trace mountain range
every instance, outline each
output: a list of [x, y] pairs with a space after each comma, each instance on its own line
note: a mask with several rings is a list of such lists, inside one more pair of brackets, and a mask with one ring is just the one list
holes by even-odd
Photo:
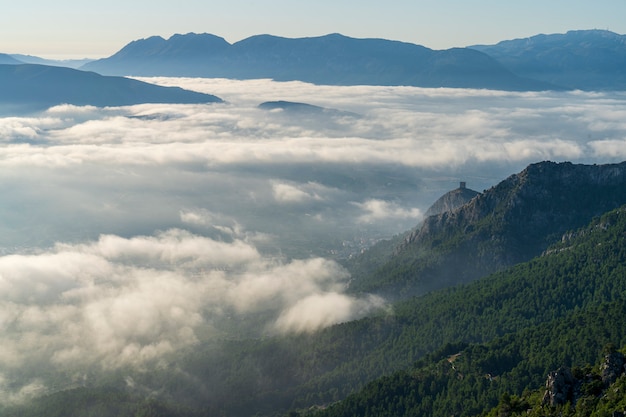
[[292, 39], [267, 35], [254, 36], [232, 44], [214, 34], [191, 34], [175, 35], [166, 40], [157, 36], [131, 42], [114, 55], [85, 64], [82, 69], [113, 75], [154, 76], [186, 76], [245, 79], [260, 78], [270, 78], [279, 81], [297, 80], [319, 84], [338, 85], [407, 85], [427, 87], [456, 87], [516, 90], [535, 90], [560, 89], [556, 85], [520, 77], [512, 73], [495, 60], [482, 52], [466, 48], [459, 48], [437, 51], [419, 45], [381, 39], [356, 39], [337, 34], [316, 37]]
[[95, 73], [67, 68], [30, 64], [10, 65], [0, 63], [0, 88], [2, 92], [0, 99], [0, 111], [30, 111], [44, 109], [54, 105], [63, 104], [105, 106], [119, 106], [146, 103], [208, 103], [221, 102], [222, 100], [212, 95], [189, 91], [176, 87], [164, 87], [122, 77], [103, 76]]
[[[292, 39], [268, 35], [257, 35], [232, 44], [217, 36], [209, 34], [178, 34], [166, 39], [156, 36], [133, 41], [110, 57], [93, 61], [87, 60], [54, 61], [26, 55], [0, 54], [2, 85], [6, 92], [0, 99], [0, 111], [20, 111], [63, 103], [100, 105], [120, 105], [150, 102], [187, 103], [220, 101], [217, 97], [154, 86], [108, 76], [182, 76], [245, 79], [269, 78], [279, 81], [297, 80], [319, 84], [338, 85], [404, 85], [426, 87], [480, 88], [518, 91], [582, 89], [587, 90], [626, 90], [626, 36], [600, 30], [578, 30], [563, 34], [537, 35], [529, 38], [503, 41], [495, 45], [481, 45], [437, 51], [416, 44], [380, 39], [356, 39], [337, 34], [316, 37]], [[78, 67], [81, 71], [70, 71], [52, 67]], [[105, 75], [98, 77], [90, 71]]]
[[510, 90], [553, 90], [570, 89], [593, 90], [625, 90], [626, 76], [623, 70], [626, 59], [626, 36], [600, 30], [578, 30], [563, 34], [539, 35], [524, 39], [502, 41], [495, 45], [482, 45], [444, 50], [433, 50], [420, 45], [381, 39], [356, 39], [337, 34], [295, 39], [266, 35], [257, 35], [232, 44], [217, 36], [209, 34], [178, 34], [166, 39], [156, 36], [131, 42], [113, 56], [84, 64], [83, 69], [114, 75], [219, 77], [240, 79], [269, 78], [280, 81], [297, 80], [319, 84], [340, 85], [406, 85], [426, 87], [459, 87]]

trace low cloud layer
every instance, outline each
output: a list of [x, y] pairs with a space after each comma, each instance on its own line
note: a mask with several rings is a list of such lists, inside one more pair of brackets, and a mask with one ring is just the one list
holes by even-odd
[[[319, 258], [288, 261], [264, 257], [250, 244], [238, 239], [229, 242], [217, 241], [178, 229], [172, 229], [153, 236], [137, 236], [129, 239], [105, 234], [96, 241], [73, 245], [59, 244], [50, 250], [28, 255], [10, 255], [0, 258], [0, 322], [2, 329], [0, 355], [0, 375], [23, 375], [41, 368], [69, 373], [87, 369], [114, 369], [123, 366], [139, 366], [167, 358], [178, 350], [217, 336], [214, 327], [226, 328], [233, 315], [251, 320], [262, 311], [267, 322], [254, 321], [267, 333], [284, 332], [310, 332], [329, 325], [359, 317], [384, 304], [376, 297], [357, 299], [343, 294], [348, 276], [335, 262]], [[35, 373], [22, 382], [29, 387], [38, 380]]]
[[[382, 238], [412, 227], [433, 201], [462, 180], [480, 192], [532, 162], [547, 160], [593, 163], [616, 162], [626, 158], [626, 108], [623, 93], [594, 93], [572, 92], [518, 93], [478, 90], [359, 86], [349, 87], [315, 86], [298, 82], [278, 83], [267, 80], [246, 81], [158, 78], [149, 81], [216, 94], [228, 100], [226, 104], [198, 105], [165, 105], [153, 104], [116, 108], [57, 106], [35, 117], [0, 117], [0, 185], [4, 198], [0, 205], [0, 248], [51, 245], [58, 241], [78, 241], [107, 233], [129, 236], [175, 227], [185, 227], [178, 213], [202, 210], [231, 219], [243, 228], [278, 238], [272, 249], [297, 248], [293, 255], [305, 254], [332, 233], [340, 241], [365, 232]], [[258, 109], [258, 103], [272, 100], [288, 100], [346, 111], [302, 115]], [[313, 245], [294, 244], [302, 239], [293, 230], [312, 235]], [[318, 256], [329, 252], [326, 248], [315, 252]]]
[[[341, 248], [361, 249], [358, 243], [387, 237], [416, 226], [431, 203], [462, 181], [480, 192], [537, 160], [603, 163], [626, 160], [626, 95], [620, 93], [549, 92], [519, 93], [479, 90], [357, 86], [335, 87], [289, 82], [157, 78], [148, 81], [211, 93], [226, 99], [226, 104], [196, 105], [143, 105], [113, 108], [59, 106], [29, 117], [0, 117], [0, 316], [0, 389], [9, 400], [45, 389], [40, 369], [91, 366], [114, 368], [164, 360], [181, 349], [227, 333], [229, 320], [250, 321], [250, 327], [263, 334], [309, 331], [361, 316], [384, 303], [372, 295], [357, 299], [344, 294], [348, 275], [330, 258], [350, 255]], [[302, 115], [258, 109], [258, 103], [277, 100], [302, 102], [343, 111]]]

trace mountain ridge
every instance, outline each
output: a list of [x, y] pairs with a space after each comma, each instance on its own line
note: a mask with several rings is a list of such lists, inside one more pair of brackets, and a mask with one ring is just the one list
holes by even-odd
[[[413, 43], [377, 38], [353, 38], [336, 33], [300, 38], [289, 38], [266, 34], [255, 35], [231, 44], [219, 36], [207, 33], [174, 34], [167, 39], [157, 35], [131, 41], [114, 54], [100, 59], [56, 61], [29, 56], [0, 54], [0, 63], [15, 64], [22, 62], [78, 68], [108, 75], [167, 76], [187, 76], [242, 79], [269, 78], [279, 81], [295, 80], [330, 85], [408, 85], [425, 87], [482, 88], [516, 91], [555, 90], [626, 90], [626, 75], [622, 70], [626, 64], [626, 36], [606, 30], [584, 29], [550, 34], [539, 34], [523, 38], [504, 40], [492, 45], [473, 45], [462, 48], [456, 47], [445, 50], [435, 50]], [[322, 51], [331, 51], [332, 55], [323, 56]]]
[[317, 84], [336, 85], [407, 85], [431, 87], [485, 88], [511, 90], [539, 90], [562, 89], [556, 85], [523, 78], [513, 74], [492, 58], [481, 52], [465, 48], [454, 48], [442, 51], [437, 51], [418, 45], [405, 42], [374, 38], [362, 39], [349, 37], [336, 33], [317, 37], [289, 38], [270, 35], [256, 35], [231, 44], [216, 35], [188, 33], [184, 35], [177, 34], [166, 40], [158, 36], [132, 41], [112, 56], [88, 63], [80, 68], [110, 75], [158, 76], [197, 76], [217, 78], [269, 78], [279, 81], [298, 80]]
[[9, 54], [12, 58], [18, 61], [17, 64], [34, 64], [65, 67], [76, 69], [85, 64], [94, 60], [89, 58], [75, 59], [48, 59], [30, 55], [18, 54]]
[[12, 56], [8, 54], [0, 53], [0, 64], [6, 65], [5, 64], [11, 65], [15, 65], [22, 64], [22, 62]]

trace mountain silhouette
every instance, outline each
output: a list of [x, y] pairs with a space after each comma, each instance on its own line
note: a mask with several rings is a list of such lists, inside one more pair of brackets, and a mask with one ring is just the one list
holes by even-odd
[[298, 80], [323, 85], [404, 85], [428, 87], [452, 87], [483, 88], [509, 90], [544, 90], [561, 88], [551, 84], [523, 78], [513, 74], [494, 59], [483, 53], [472, 49], [460, 48], [438, 51], [414, 44], [382, 39], [356, 39], [337, 34], [304, 38], [286, 38], [269, 35], [257, 35], [232, 44], [215, 35], [190, 33], [185, 35], [175, 35], [166, 40], [160, 37], [151, 37], [131, 42], [114, 55], [85, 64], [82, 69], [110, 75], [157, 76], [188, 76], [243, 79], [270, 78], [279, 81]]
[[103, 76], [92, 72], [81, 71], [68, 68], [28, 64], [20, 65], [0, 65], [0, 89], [3, 93], [0, 97], [0, 103], [3, 107], [11, 106], [25, 110], [39, 110], [55, 105], [64, 104], [104, 106], [119, 106], [146, 103], [205, 103], [222, 102], [217, 96], [184, 90], [176, 87], [166, 87], [158, 86], [136, 80], [120, 77]]

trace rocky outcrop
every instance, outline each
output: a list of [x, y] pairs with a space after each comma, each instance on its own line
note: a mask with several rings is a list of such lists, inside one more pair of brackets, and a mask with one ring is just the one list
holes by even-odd
[[606, 354], [603, 362], [600, 367], [601, 375], [601, 379], [605, 386], [609, 385], [616, 381], [618, 377], [622, 375], [625, 371], [626, 361], [624, 355], [620, 352], [615, 351]]
[[574, 390], [576, 381], [568, 367], [562, 367], [557, 370], [549, 373], [545, 386], [546, 390], [542, 402], [545, 405], [555, 406], [564, 404], [573, 399]]
[[[566, 367], [562, 367], [555, 371], [549, 373], [545, 385], [545, 391], [542, 401], [542, 405], [556, 406], [563, 405], [568, 402], [575, 404], [579, 400], [582, 395], [590, 395], [601, 396], [617, 379], [625, 373], [626, 360], [623, 353], [612, 350], [605, 354], [604, 359], [600, 367], [600, 375], [595, 374], [579, 375], [578, 380], [573, 374], [570, 369]], [[600, 379], [602, 384], [598, 386]]]

